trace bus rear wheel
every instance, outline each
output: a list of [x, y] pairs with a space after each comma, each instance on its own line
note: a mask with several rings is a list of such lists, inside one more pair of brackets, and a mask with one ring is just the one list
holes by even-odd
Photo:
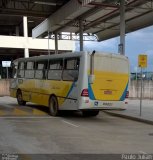
[[22, 93], [21, 91], [17, 91], [17, 96], [16, 94], [18, 105], [26, 105], [26, 101], [23, 100]]
[[93, 116], [97, 116], [99, 114], [99, 110], [86, 110], [82, 111], [83, 116], [86, 117]]
[[51, 96], [50, 100], [49, 101], [49, 112], [51, 116], [58, 116], [59, 115], [58, 104], [57, 98], [55, 96]]

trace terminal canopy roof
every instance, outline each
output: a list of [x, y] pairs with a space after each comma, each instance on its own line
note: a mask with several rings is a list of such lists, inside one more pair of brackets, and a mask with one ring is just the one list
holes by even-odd
[[[19, 27], [19, 35], [23, 35], [23, 23], [22, 16], [28, 16], [28, 22], [29, 36], [33, 35], [33, 37], [42, 37], [47, 35], [48, 31], [52, 33], [71, 32], [78, 34], [79, 32], [79, 21], [82, 20], [84, 33], [93, 34], [97, 35], [99, 41], [105, 40], [120, 35], [120, 0], [0, 0], [0, 35], [17, 35], [17, 27]], [[153, 25], [153, 19], [152, 21], [153, 13], [153, 0], [125, 0], [125, 9], [126, 13], [125, 15], [126, 29], [126, 33], [134, 31], [138, 29]]]
[[[48, 18], [34, 29], [33, 30], [33, 36], [36, 37], [40, 37], [38, 36], [45, 34], [49, 29], [49, 31], [54, 33], [67, 32], [79, 33], [79, 21], [82, 20], [83, 22], [83, 27], [84, 33], [92, 34], [96, 34], [98, 38], [99, 41], [105, 40], [119, 35], [120, 33], [120, 1], [122, 0], [69, 0], [63, 5], [55, 12], [51, 14]], [[153, 1], [151, 0], [125, 0], [125, 13], [126, 33], [134, 31], [148, 26], [153, 25], [152, 16], [153, 18]]]

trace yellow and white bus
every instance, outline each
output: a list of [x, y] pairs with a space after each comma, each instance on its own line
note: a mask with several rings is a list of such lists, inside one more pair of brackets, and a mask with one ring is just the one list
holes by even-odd
[[11, 82], [10, 87], [10, 92], [11, 96], [17, 98], [18, 105], [25, 105], [27, 101], [50, 107], [49, 108], [49, 111], [52, 116], [57, 116], [60, 110], [78, 110], [82, 111], [83, 115], [96, 116], [101, 109], [125, 109], [126, 103], [128, 85], [129, 77], [129, 62], [127, 57], [121, 55], [104, 53], [95, 53], [95, 50], [93, 53], [85, 52], [66, 53], [55, 55], [48, 55], [26, 58], [22, 58], [18, 59], [13, 62], [14, 73], [14, 77]]

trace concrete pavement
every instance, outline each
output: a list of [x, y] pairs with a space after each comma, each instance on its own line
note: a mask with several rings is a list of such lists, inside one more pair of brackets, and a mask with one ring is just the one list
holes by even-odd
[[152, 154], [153, 142], [152, 134], [153, 132], [153, 126], [117, 117], [110, 116], [102, 112], [96, 117], [89, 117], [85, 118], [78, 114], [72, 114], [61, 117], [53, 117], [49, 116], [43, 117], [0, 117], [0, 153], [34, 154], [99, 154], [121, 154], [125, 153], [134, 154], [141, 154], [143, 153], [148, 154]]
[[127, 118], [129, 119], [138, 121], [146, 123], [151, 124], [153, 125], [153, 100], [149, 100], [149, 99], [142, 100], [142, 111], [140, 116], [140, 101], [139, 99], [133, 100], [134, 99], [129, 99], [128, 105], [126, 110], [117, 110], [105, 111], [108, 113], [114, 116], [122, 117], [123, 118]]
[[[111, 116], [102, 112], [96, 117], [82, 117], [82, 115], [78, 113], [72, 113], [66, 114], [60, 117], [52, 117], [47, 114], [47, 110], [43, 107], [37, 106], [39, 105], [29, 104], [29, 102], [27, 106], [22, 106], [19, 108], [17, 104], [16, 99], [9, 97], [0, 97], [0, 110], [6, 115], [0, 115], [0, 153], [34, 154], [79, 154], [99, 154], [121, 154], [125, 153], [136, 154], [148, 154], [152, 153], [153, 143], [153, 129], [152, 125], [137, 122], [117, 117]], [[46, 115], [39, 114], [39, 116], [33, 115], [30, 113], [34, 113], [33, 110], [39, 110], [46, 113]], [[133, 109], [135, 108], [131, 106], [138, 106], [135, 101], [131, 101], [129, 106]], [[138, 115], [139, 113], [136, 108], [134, 113]], [[31, 154], [30, 157], [23, 159], [31, 159]], [[147, 104], [152, 106], [151, 102]], [[125, 112], [129, 112], [128, 108]], [[144, 117], [144, 109], [142, 114]], [[124, 159], [120, 157], [116, 159]], [[108, 160], [108, 157], [104, 159]], [[103, 159], [101, 157], [98, 159]], [[114, 158], [109, 158], [116, 160]], [[41, 156], [41, 160], [43, 159]]]
[[[153, 100], [146, 99], [142, 101], [142, 112], [140, 117], [140, 100], [138, 99], [129, 99], [128, 105], [126, 110], [105, 110], [104, 112], [111, 114], [111, 115], [134, 120], [147, 123], [153, 125]], [[8, 97], [6, 96], [4, 97], [0, 97], [0, 116], [48, 116], [48, 111], [47, 107], [44, 107], [30, 103], [29, 103], [25, 106], [19, 107], [15, 98]]]

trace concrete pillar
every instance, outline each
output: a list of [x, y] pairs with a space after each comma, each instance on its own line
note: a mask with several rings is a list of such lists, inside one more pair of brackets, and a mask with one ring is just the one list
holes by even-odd
[[59, 38], [59, 40], [62, 40], [62, 33], [58, 34]]
[[80, 38], [80, 51], [83, 51], [83, 22], [80, 18], [79, 22], [79, 26], [80, 32], [79, 34]]
[[[28, 25], [27, 18], [25, 15], [23, 18], [23, 24], [24, 36], [26, 40], [27, 43], [28, 41]], [[24, 57], [29, 57], [29, 50], [30, 49], [26, 48], [24, 50]]]
[[58, 54], [58, 35], [59, 34], [55, 33], [55, 54]]
[[120, 7], [120, 41], [119, 48], [119, 52], [121, 55], [125, 55], [125, 0], [121, 0]]
[[72, 40], [72, 32], [70, 32], [70, 40]]
[[50, 55], [50, 44], [49, 46], [50, 36], [51, 36], [49, 30], [48, 32], [48, 55]]
[[30, 49], [26, 48], [24, 50], [24, 57], [27, 58], [29, 57], [29, 50]]

